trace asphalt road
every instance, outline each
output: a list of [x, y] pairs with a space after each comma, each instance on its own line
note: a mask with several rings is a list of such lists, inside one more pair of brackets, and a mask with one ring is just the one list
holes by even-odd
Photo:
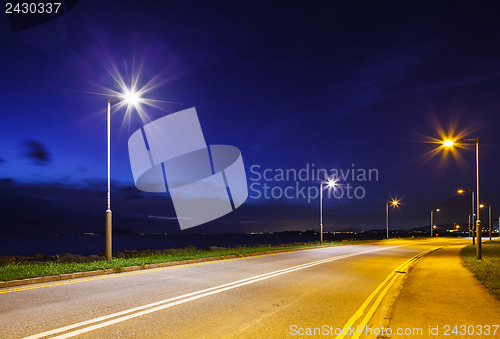
[[201, 263], [26, 286], [22, 289], [16, 288], [0, 289], [0, 338], [65, 338], [75, 336], [82, 338], [262, 338], [276, 338], [295, 337], [318, 328], [330, 336], [350, 323], [355, 325], [366, 319], [368, 313], [377, 308], [377, 300], [390, 291], [390, 286], [398, 277], [398, 272], [415, 256], [456, 240], [413, 240], [381, 242], [377, 244], [329, 247], [270, 255]]

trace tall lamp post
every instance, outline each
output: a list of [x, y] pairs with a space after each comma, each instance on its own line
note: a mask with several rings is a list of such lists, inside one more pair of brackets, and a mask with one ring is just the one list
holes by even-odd
[[460, 139], [456, 141], [452, 140], [447, 140], [443, 143], [445, 147], [451, 147], [455, 144], [462, 143], [475, 143], [476, 149], [476, 207], [477, 211], [476, 228], [477, 243], [476, 248], [476, 256], [478, 260], [482, 260], [482, 250], [481, 241], [482, 231], [481, 222], [479, 216], [480, 203], [479, 192], [479, 157], [478, 153], [479, 149], [479, 137], [472, 139]]
[[111, 123], [111, 103], [118, 101], [123, 101], [129, 105], [129, 107], [132, 106], [137, 107], [140, 101], [140, 95], [133, 90], [125, 88], [123, 94], [118, 98], [107, 98], [107, 202], [106, 217], [105, 236], [106, 240], [105, 249], [106, 260], [110, 261], [112, 258], [112, 215], [110, 197], [110, 145]]
[[[488, 206], [489, 212], [489, 236], [490, 242], [492, 239], [492, 231], [491, 214], [491, 205], [487, 205]], [[484, 208], [486, 206], [485, 204], [480, 204], [479, 208]]]
[[430, 235], [431, 239], [433, 236], [434, 220], [433, 222], [433, 213], [434, 211], [438, 212], [441, 210], [438, 208], [436, 209], [432, 209], [430, 212]]
[[320, 232], [320, 242], [322, 245], [323, 241], [323, 212], [322, 214], [323, 208], [323, 185], [327, 185], [330, 188], [336, 188], [337, 186], [337, 181], [339, 180], [334, 179], [330, 179], [327, 181], [320, 182]]
[[475, 202], [474, 196], [474, 190], [472, 189], [459, 189], [457, 192], [460, 194], [462, 194], [466, 192], [471, 192], [472, 198], [472, 205], [471, 222], [471, 229], [473, 230], [472, 235], [472, 239], [474, 245], [475, 242], [475, 236], [474, 232], [475, 228], [474, 224], [475, 216], [474, 206]]
[[386, 239], [389, 239], [389, 205], [396, 206], [400, 203], [399, 202], [397, 199], [392, 199], [394, 200], [388, 201], [386, 203]]

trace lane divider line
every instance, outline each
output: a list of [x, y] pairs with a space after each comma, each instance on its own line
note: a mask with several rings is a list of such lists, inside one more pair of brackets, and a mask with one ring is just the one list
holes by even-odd
[[[384, 289], [377, 299], [373, 304], [368, 312], [359, 325], [366, 326], [379, 306], [388, 291], [400, 276], [396, 273], [393, 278], [389, 284]], [[442, 246], [435, 248], [425, 252], [418, 255], [412, 260], [404, 266], [401, 270], [405, 270], [412, 264], [416, 262], [426, 255], [442, 247]], [[351, 339], [359, 339], [360, 336], [357, 334], [353, 336], [352, 335]], [[394, 272], [397, 273], [399, 272]]]
[[153, 312], [165, 309], [170, 307], [229, 290], [281, 275], [326, 263], [351, 257], [374, 252], [400, 247], [405, 245], [398, 246], [384, 247], [336, 256], [315, 261], [271, 272], [209, 288], [193, 292], [137, 307], [73, 324], [52, 330], [29, 336], [23, 339], [36, 339], [57, 334], [85, 326], [92, 325], [87, 327], [60, 335], [53, 338], [67, 338], [124, 321]]
[[[89, 277], [70, 279], [52, 282], [36, 284], [34, 285], [21, 285], [23, 286], [0, 289], [0, 294], [3, 294], [30, 290], [51, 287], [97, 280], [109, 279], [147, 273], [163, 271], [172, 269], [189, 267], [209, 264], [246, 259], [263, 257], [283, 253], [269, 253], [267, 254], [261, 254], [235, 258], [219, 259], [214, 260], [183, 264], [166, 266], [167, 267], [150, 268], [127, 272], [123, 272]], [[313, 248], [307, 250], [316, 250], [322, 248]]]
[[[404, 262], [388, 275], [367, 298], [360, 307], [343, 327], [340, 334], [335, 337], [335, 339], [342, 339], [349, 334], [352, 327], [359, 318], [363, 315], [365, 310], [377, 295], [378, 296], [359, 325], [365, 326], [371, 318], [384, 297], [395, 282], [399, 276], [399, 272], [403, 271], [410, 265], [429, 253], [443, 247], [441, 246], [418, 254]], [[350, 339], [358, 339], [360, 335], [354, 334]], [[380, 289], [383, 291], [379, 294]]]
[[[290, 250], [281, 250], [269, 252], [264, 252], [261, 254], [253, 254], [241, 257], [232, 258], [218, 259], [215, 257], [209, 260], [191, 263], [178, 264], [162, 267], [142, 269], [133, 271], [93, 276], [91, 277], [76, 278], [72, 279], [58, 280], [53, 282], [39, 283], [32, 285], [22, 285], [18, 287], [0, 288], [0, 294], [10, 293], [43, 288], [66, 285], [70, 284], [90, 281], [123, 277], [131, 275], [142, 274], [167, 270], [178, 268], [182, 268], [223, 262], [263, 257], [293, 252], [297, 252], [311, 250], [321, 250], [330, 247], [339, 247], [337, 246], [321, 246], [323, 247], [306, 248], [302, 248]], [[360, 245], [351, 245], [355, 247]], [[392, 246], [396, 248], [400, 246]]]

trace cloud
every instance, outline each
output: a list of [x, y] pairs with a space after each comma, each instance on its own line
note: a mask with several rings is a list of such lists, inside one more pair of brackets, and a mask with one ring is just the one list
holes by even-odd
[[177, 217], [173, 217], [161, 216], [148, 215], [147, 217], [149, 218], [161, 220], [169, 220], [167, 221], [174, 220], [178, 220], [178, 218]]
[[23, 143], [24, 151], [24, 156], [32, 160], [35, 164], [40, 165], [47, 165], [52, 160], [50, 154], [47, 149], [45, 145], [40, 142], [33, 140], [28, 140]]

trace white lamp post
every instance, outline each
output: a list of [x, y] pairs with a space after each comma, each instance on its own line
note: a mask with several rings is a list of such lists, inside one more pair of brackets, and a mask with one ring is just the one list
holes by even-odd
[[433, 235], [433, 229], [435, 228], [433, 222], [433, 213], [434, 211], [438, 212], [440, 211], [439, 207], [438, 209], [434, 209], [430, 211], [430, 236], [432, 239]]
[[323, 217], [322, 213], [323, 207], [323, 185], [327, 185], [330, 188], [336, 188], [337, 186], [337, 180], [333, 179], [330, 179], [327, 181], [320, 182], [320, 189], [319, 187], [320, 193], [320, 242], [322, 245], [323, 241]]
[[491, 214], [491, 205], [480, 204], [480, 208], [485, 208], [483, 207], [488, 206], [489, 212], [489, 236], [491, 242], [492, 238], [491, 240], [492, 236], [492, 231]]
[[140, 98], [139, 94], [132, 90], [124, 88], [124, 92], [120, 98], [110, 99], [109, 97], [107, 100], [107, 199], [106, 220], [105, 235], [106, 239], [105, 252], [106, 256], [106, 260], [110, 261], [112, 258], [112, 215], [110, 199], [110, 143], [111, 121], [111, 103], [122, 100], [130, 106], [136, 107], [140, 102]]
[[460, 189], [457, 191], [459, 194], [463, 194], [465, 192], [471, 192], [472, 196], [472, 213], [470, 217], [469, 216], [470, 224], [470, 228], [472, 231], [472, 240], [473, 240], [472, 244], [475, 244], [475, 235], [474, 231], [475, 227], [474, 225], [475, 209], [474, 210], [475, 198], [474, 189]]
[[389, 205], [396, 206], [399, 204], [399, 201], [395, 199], [394, 199], [391, 201], [386, 202], [386, 239], [389, 239]]
[[477, 211], [476, 228], [477, 243], [476, 250], [476, 255], [478, 260], [482, 260], [482, 248], [481, 244], [482, 230], [481, 223], [479, 215], [480, 211], [479, 212], [480, 206], [479, 208], [480, 203], [479, 190], [479, 153], [478, 155], [479, 147], [479, 137], [472, 139], [461, 139], [456, 141], [452, 140], [447, 140], [443, 142], [445, 147], [451, 147], [455, 144], [460, 143], [471, 143], [471, 142], [475, 143], [476, 149], [476, 207]]

